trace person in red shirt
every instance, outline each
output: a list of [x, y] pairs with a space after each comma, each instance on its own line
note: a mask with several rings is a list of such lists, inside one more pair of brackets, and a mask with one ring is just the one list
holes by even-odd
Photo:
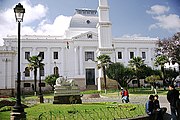
[[129, 94], [127, 89], [125, 89], [123, 95], [122, 100], [124, 103], [128, 103], [129, 101]]

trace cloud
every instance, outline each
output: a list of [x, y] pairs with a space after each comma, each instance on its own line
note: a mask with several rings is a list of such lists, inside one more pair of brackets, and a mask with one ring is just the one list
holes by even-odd
[[36, 31], [38, 34], [42, 34], [57, 35], [63, 35], [65, 30], [66, 30], [68, 29], [71, 18], [71, 17], [60, 15], [58, 16], [57, 16], [52, 24], [50, 24], [46, 23], [46, 20], [42, 21], [39, 25]]
[[178, 15], [174, 14], [170, 14], [168, 15], [164, 15], [153, 17], [154, 20], [159, 21], [156, 23], [151, 25], [150, 28], [150, 29], [155, 28], [159, 28], [157, 27], [161, 28], [171, 31], [179, 31], [180, 29], [180, 19]]
[[[48, 23], [48, 19], [46, 15], [47, 15], [48, 8], [41, 4], [34, 5], [31, 5], [30, 1], [26, 0], [22, 0], [21, 3], [25, 9], [24, 22], [23, 20], [21, 31], [21, 35], [26, 35], [24, 34], [31, 35], [63, 35], [64, 31], [68, 28], [71, 17], [72, 16], [66, 16], [60, 15], [56, 17], [52, 23]], [[0, 12], [0, 22], [1, 20], [0, 29], [0, 45], [3, 45], [3, 38], [7, 36], [8, 35], [17, 35], [17, 24], [15, 20], [15, 17], [13, 9], [16, 6], [14, 5], [10, 8], [6, 8], [6, 10]], [[35, 22], [36, 24], [36, 26], [32, 26], [34, 25]]]
[[168, 12], [170, 8], [168, 7], [157, 5], [155, 5], [151, 7], [151, 10], [147, 11], [145, 11], [149, 14], [153, 14], [152, 19], [155, 20], [155, 23], [150, 25], [149, 28], [149, 30], [158, 29], [158, 28], [170, 31], [171, 32], [176, 32], [180, 31], [180, 17], [176, 14], [165, 14], [165, 12]]
[[126, 34], [121, 37], [129, 37], [127, 38], [131, 37], [133, 38], [137, 37], [141, 37], [141, 34], [136, 34], [128, 35], [130, 34]]
[[38, 4], [34, 6], [32, 6], [30, 2], [26, 0], [27, 1], [22, 1], [21, 3], [25, 9], [24, 21], [22, 22], [25, 24], [31, 23], [37, 20], [40, 20], [45, 17], [48, 10], [48, 8], [41, 4]]
[[163, 13], [168, 12], [170, 8], [165, 6], [159, 5], [155, 5], [151, 7], [151, 9], [146, 11], [146, 13], [151, 14], [158, 14], [156, 15], [165, 14]]

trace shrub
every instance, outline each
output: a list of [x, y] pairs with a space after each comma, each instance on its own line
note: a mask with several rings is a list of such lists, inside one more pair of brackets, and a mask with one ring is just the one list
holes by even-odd
[[0, 112], [11, 111], [12, 109], [12, 107], [10, 106], [5, 106], [1, 108], [0, 107]]

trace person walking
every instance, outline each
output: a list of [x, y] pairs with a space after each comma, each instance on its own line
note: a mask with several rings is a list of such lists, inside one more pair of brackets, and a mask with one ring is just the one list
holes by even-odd
[[178, 99], [179, 101], [179, 91], [175, 89], [175, 86], [173, 85], [169, 85], [169, 90], [167, 94], [167, 99], [170, 104], [170, 107], [172, 120], [180, 120], [179, 112], [178, 108], [179, 109], [177, 105], [176, 106]]
[[123, 89], [122, 100], [123, 103], [128, 103], [129, 101], [129, 93], [127, 89], [125, 89], [124, 91]]
[[124, 95], [124, 88], [121, 87], [121, 95], [122, 103], [124, 103], [123, 99]]

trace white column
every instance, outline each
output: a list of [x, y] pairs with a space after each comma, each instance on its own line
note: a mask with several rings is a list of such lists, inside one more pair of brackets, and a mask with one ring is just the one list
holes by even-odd
[[148, 62], [150, 66], [152, 66], [151, 62], [152, 64], [151, 59], [152, 58], [154, 57], [152, 57], [151, 48], [148, 48], [148, 54], [146, 55], [147, 57]]
[[80, 75], [83, 75], [84, 71], [83, 64], [83, 49], [81, 45], [80, 47], [80, 51], [79, 49], [80, 57], [79, 55], [80, 59], [80, 65], [79, 63], [80, 67]]
[[74, 62], [75, 66], [75, 75], [76, 77], [79, 73], [78, 65], [79, 67], [78, 60], [78, 47], [76, 45], [74, 48], [75, 58]]
[[31, 51], [30, 56], [32, 56], [36, 55], [36, 48], [32, 48], [32, 53]]
[[16, 71], [17, 65], [16, 67], [17, 63], [16, 60], [17, 62], [17, 56], [14, 54], [13, 53], [11, 60], [12, 60], [11, 63], [12, 67], [11, 68], [12, 73], [11, 80], [11, 88], [15, 88], [15, 82], [17, 78], [17, 72], [16, 74], [17, 69]]
[[140, 53], [140, 52], [139, 48], [136, 48], [136, 57], [139, 57], [137, 56], [142, 57]]
[[129, 60], [129, 57], [128, 48], [125, 48], [124, 51], [124, 59], [125, 65], [127, 65]]
[[14, 69], [14, 64], [15, 66], [14, 62], [14, 58], [12, 54], [11, 59], [10, 65], [11, 67], [11, 81], [10, 88], [14, 88], [15, 87], [14, 82], [15, 84], [15, 76], [14, 72], [15, 74]]
[[65, 75], [64, 70], [65, 72], [64, 67], [65, 65], [64, 60], [64, 56], [65, 58], [64, 53], [64, 48], [61, 48], [61, 56], [60, 54], [61, 58], [60, 59], [62, 60], [60, 60], [62, 64], [61, 65], [60, 72], [59, 70], [60, 74], [60, 75], [64, 76]]
[[[47, 55], [46, 53], [47, 57], [47, 60], [44, 61], [45, 63], [47, 61], [47, 67], [46, 65], [43, 67], [47, 68], [45, 70], [45, 77], [47, 73], [48, 73], [52, 74], [53, 72], [52, 73], [52, 68], [51, 63], [52, 63], [51, 59], [52, 57], [50, 48], [47, 48]], [[45, 57], [44, 59], [46, 59]], [[47, 70], [47, 71], [46, 72], [46, 70]]]
[[98, 91], [102, 90], [101, 89], [101, 82], [102, 74], [102, 70], [100, 68], [98, 71], [99, 76], [98, 79]]

